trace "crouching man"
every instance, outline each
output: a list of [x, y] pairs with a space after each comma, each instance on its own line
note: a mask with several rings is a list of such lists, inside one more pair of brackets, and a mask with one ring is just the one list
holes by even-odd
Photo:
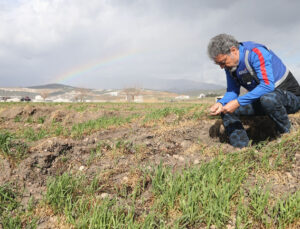
[[[288, 116], [288, 114], [297, 112], [300, 108], [300, 88], [296, 79], [279, 58], [276, 54], [264, 45], [252, 42], [238, 42], [233, 36], [225, 34], [221, 34], [212, 38], [208, 45], [208, 55], [215, 63], [225, 70], [227, 81], [227, 91], [222, 99], [218, 100], [210, 109], [211, 115], [221, 115], [225, 129], [231, 145], [241, 148], [248, 145], [249, 139], [245, 131], [239, 118], [240, 115], [267, 115], [275, 122], [277, 129], [280, 133], [286, 133], [290, 131], [291, 125]], [[240, 88], [241, 86], [249, 91], [245, 94], [240, 96]]]

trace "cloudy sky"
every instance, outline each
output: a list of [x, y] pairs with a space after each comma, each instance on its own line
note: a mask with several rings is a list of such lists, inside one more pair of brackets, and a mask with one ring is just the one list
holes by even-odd
[[220, 33], [228, 33], [233, 35], [240, 41], [251, 40], [265, 44], [278, 54], [300, 81], [300, 0], [255, 0], [251, 1], [233, 0], [87, 0], [0, 0], [0, 87], [10, 87], [27, 86], [54, 83], [60, 83], [76, 86], [96, 88], [139, 86], [146, 87], [144, 81], [154, 79], [186, 79], [202, 82], [225, 85], [224, 72], [210, 61], [206, 53], [206, 47], [210, 38]]

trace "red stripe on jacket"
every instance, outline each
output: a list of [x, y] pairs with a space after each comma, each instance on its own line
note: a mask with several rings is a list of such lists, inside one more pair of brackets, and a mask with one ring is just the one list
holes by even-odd
[[261, 52], [258, 48], [254, 48], [253, 50], [258, 56], [260, 63], [260, 68], [262, 75], [264, 81], [266, 85], [269, 85], [270, 84], [269, 79], [268, 79], [266, 70], [265, 65], [265, 61], [263, 56]]

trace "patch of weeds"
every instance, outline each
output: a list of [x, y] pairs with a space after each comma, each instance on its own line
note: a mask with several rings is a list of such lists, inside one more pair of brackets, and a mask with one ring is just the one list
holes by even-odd
[[[0, 224], [3, 228], [12, 229], [25, 228], [31, 229], [36, 228], [36, 224], [37, 220], [32, 217], [23, 210], [21, 208], [20, 201], [19, 203], [18, 197], [18, 193], [15, 191], [13, 189], [10, 185], [6, 184], [1, 186], [0, 187]], [[29, 213], [33, 209], [27, 209]]]
[[34, 121], [32, 117], [28, 117], [26, 121], [24, 122], [31, 124], [35, 123], [34, 122]]
[[238, 169], [232, 164], [230, 160], [223, 160], [219, 158], [198, 168], [190, 168], [174, 174], [171, 169], [160, 166], [156, 169], [152, 178], [152, 184], [154, 193], [157, 199], [156, 203], [157, 209], [155, 210], [161, 212], [168, 218], [172, 217], [171, 213], [174, 209], [178, 209], [178, 215], [174, 222], [182, 227], [190, 227], [198, 225], [202, 222], [205, 222], [207, 226], [214, 225], [221, 227], [230, 219], [230, 213], [236, 191], [239, 191], [242, 182], [246, 176], [246, 167]]
[[15, 115], [14, 122], [21, 122], [21, 117], [22, 116], [18, 115], [16, 117]]
[[133, 143], [129, 141], [119, 140], [118, 139], [115, 143], [114, 148], [116, 150], [120, 153], [123, 154], [131, 154], [136, 152], [136, 151], [135, 147]]
[[45, 198], [46, 203], [50, 204], [55, 212], [64, 214], [68, 222], [73, 224], [78, 228], [123, 228], [134, 224], [134, 208], [127, 208], [126, 206], [117, 204], [116, 199], [110, 199], [106, 198], [101, 201], [87, 196], [86, 194], [90, 195], [99, 190], [99, 180], [96, 178], [89, 184], [84, 176], [76, 177], [66, 173], [62, 175], [50, 180], [47, 185], [47, 190]]
[[244, 194], [242, 192], [240, 199], [237, 209], [236, 228], [248, 228], [249, 226], [257, 228], [287, 228], [291, 224], [298, 220], [300, 216], [300, 191], [290, 195], [287, 198], [279, 199], [273, 204], [272, 203], [269, 191], [268, 190], [264, 191], [260, 185], [256, 185], [255, 187], [251, 189], [247, 201]]
[[38, 117], [37, 123], [39, 124], [43, 124], [45, 121], [46, 117], [44, 116], [40, 116], [42, 117]]
[[65, 172], [62, 176], [58, 176], [49, 180], [47, 184], [47, 191], [45, 197], [46, 202], [51, 205], [54, 211], [56, 212], [63, 213], [64, 209], [68, 206], [66, 205], [73, 202], [77, 200], [78, 196], [76, 195], [79, 190], [83, 183], [83, 177], [74, 178], [73, 176]]
[[21, 219], [19, 215], [15, 216], [14, 216], [10, 214], [5, 214], [4, 216], [3, 214], [0, 225], [2, 225], [3, 228], [8, 229], [21, 229], [22, 227], [22, 223]]
[[51, 134], [52, 134], [56, 136], [68, 136], [70, 135], [69, 131], [70, 132], [68, 129], [59, 123], [52, 123], [51, 130]]
[[175, 114], [176, 115], [178, 120], [180, 120], [184, 114], [186, 114], [191, 108], [192, 107], [187, 108], [183, 108], [169, 107], [164, 107], [166, 108], [158, 109], [157, 109], [151, 112], [146, 114], [144, 119], [144, 123], [145, 122], [156, 120], [159, 120], [166, 117], [171, 114]]
[[96, 159], [100, 158], [102, 155], [102, 147], [104, 143], [100, 142], [98, 142], [95, 148], [90, 151], [90, 155], [87, 162], [87, 165], [89, 165]]
[[248, 226], [252, 223], [250, 219], [250, 212], [248, 207], [246, 204], [245, 198], [245, 194], [242, 189], [240, 193], [240, 195], [239, 204], [238, 202], [236, 213], [236, 220], [235, 227], [238, 228], [248, 228]]
[[14, 137], [11, 133], [7, 132], [1, 132], [0, 135], [0, 146], [1, 152], [5, 155], [10, 155], [11, 151], [12, 143], [12, 139], [13, 141]]
[[73, 111], [74, 110], [77, 112], [83, 112], [87, 110], [89, 106], [85, 104], [81, 104], [81, 105], [73, 107]]
[[294, 222], [298, 219], [300, 218], [300, 191], [298, 190], [297, 192], [293, 194], [288, 196], [287, 198], [280, 200], [277, 201], [272, 211], [272, 216], [274, 220], [274, 224], [279, 228], [286, 228], [286, 226]]
[[126, 118], [118, 116], [104, 116], [94, 120], [90, 120], [86, 122], [76, 124], [72, 126], [71, 131], [71, 136], [75, 138], [80, 138], [84, 136], [85, 134], [89, 134], [93, 132], [94, 131], [107, 128], [113, 126], [119, 126], [125, 123], [129, 123], [131, 121], [132, 117], [128, 117]]
[[30, 141], [36, 141], [44, 138], [48, 136], [48, 131], [45, 129], [41, 129], [37, 131], [30, 127], [29, 127], [24, 130], [23, 137]]
[[26, 144], [21, 142], [17, 141], [16, 136], [8, 132], [0, 132], [0, 153], [7, 157], [13, 158], [18, 160], [24, 158], [25, 154], [26, 156], [27, 148], [28, 148]]
[[70, 158], [68, 156], [64, 155], [63, 154], [60, 158], [61, 162], [66, 163]]
[[89, 204], [86, 200], [81, 201], [80, 208], [77, 210], [84, 212], [85, 210], [85, 214], [83, 214], [78, 218], [76, 224], [75, 222], [76, 227], [81, 228], [137, 228], [138, 224], [134, 222], [135, 215], [134, 208], [121, 205], [118, 205], [116, 200], [104, 199], [101, 203], [97, 203], [88, 208]]
[[59, 136], [63, 134], [64, 130], [64, 127], [61, 125], [60, 125], [56, 126], [56, 128], [54, 130], [54, 132], [55, 136]]
[[20, 205], [18, 200], [17, 199], [17, 194], [7, 183], [6, 185], [0, 186], [0, 225], [4, 228], [12, 228], [10, 229], [17, 228], [21, 228], [21, 220], [19, 216], [15, 216], [15, 218], [12, 214], [12, 211], [16, 209]]
[[300, 150], [299, 139], [299, 134], [292, 134], [290, 135], [286, 135], [281, 137], [278, 141], [274, 142], [265, 141], [260, 143], [256, 145], [251, 149], [251, 154], [256, 162], [255, 168], [267, 172], [273, 170], [278, 170], [289, 169], [294, 161], [296, 152]]
[[19, 206], [19, 202], [17, 200], [17, 193], [14, 191], [13, 190], [10, 185], [6, 184], [0, 186], [0, 214], [1, 216], [4, 212], [8, 212], [11, 211], [15, 209]]
[[207, 112], [205, 111], [209, 108], [208, 107], [206, 104], [201, 104], [195, 107], [195, 111], [192, 112], [191, 118], [194, 119], [198, 120], [202, 119], [207, 116]]
[[266, 224], [264, 225], [268, 224], [268, 221], [270, 221], [267, 210], [268, 210], [270, 194], [268, 190], [264, 191], [260, 185], [256, 185], [255, 187], [250, 190], [249, 198], [250, 200], [250, 206], [251, 215], [253, 215], [253, 217], [261, 223]]

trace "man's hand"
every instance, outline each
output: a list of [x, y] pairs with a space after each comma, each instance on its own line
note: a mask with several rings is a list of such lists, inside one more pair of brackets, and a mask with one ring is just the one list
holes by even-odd
[[209, 110], [210, 111], [210, 115], [219, 115], [223, 110], [223, 105], [220, 103], [218, 102], [212, 106]]
[[227, 113], [233, 113], [240, 105], [237, 100], [233, 100], [229, 102], [223, 107], [222, 113], [226, 114]]

